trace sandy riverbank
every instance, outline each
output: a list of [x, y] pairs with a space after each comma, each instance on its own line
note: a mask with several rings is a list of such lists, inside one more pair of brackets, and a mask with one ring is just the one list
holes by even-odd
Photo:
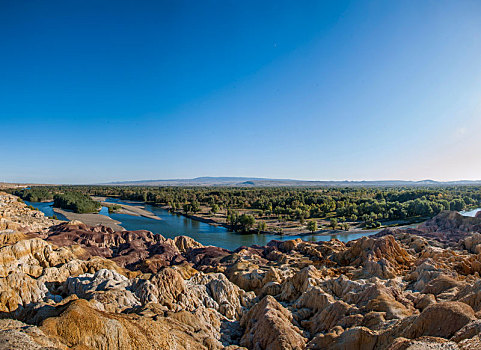
[[96, 213], [92, 213], [84, 214], [75, 213], [58, 208], [52, 208], [55, 213], [64, 215], [68, 220], [78, 220], [82, 222], [87, 225], [93, 226], [98, 225], [103, 225], [111, 228], [116, 231], [124, 231], [125, 229], [119, 225], [121, 222], [114, 220], [107, 216]]
[[151, 212], [147, 210], [142, 206], [135, 206], [117, 203], [106, 202], [106, 197], [92, 197], [93, 200], [98, 201], [104, 206], [108, 207], [109, 206], [117, 205], [123, 207], [120, 209], [115, 211], [115, 213], [136, 216], [140, 216], [156, 220], [162, 220], [158, 216]]
[[[122, 204], [115, 203], [115, 205], [118, 205], [122, 207], [122, 209], [116, 210], [115, 213], [136, 216], [140, 216], [156, 220], [161, 220], [161, 218], [160, 218], [153, 213], [144, 209], [142, 208], [144, 207], [133, 206]], [[104, 206], [110, 206], [114, 204], [112, 203], [106, 202], [102, 202], [100, 203]]]

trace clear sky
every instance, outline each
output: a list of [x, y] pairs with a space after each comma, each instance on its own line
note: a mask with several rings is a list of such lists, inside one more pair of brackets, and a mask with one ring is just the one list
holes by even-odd
[[431, 179], [481, 179], [481, 1], [198, 1], [0, 0], [0, 181], [68, 183], [89, 183], [119, 180], [186, 178], [201, 176], [244, 176], [322, 180]]

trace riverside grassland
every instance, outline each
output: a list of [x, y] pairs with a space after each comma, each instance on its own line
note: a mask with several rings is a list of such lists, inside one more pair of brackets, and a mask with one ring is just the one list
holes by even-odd
[[[481, 186], [458, 186], [395, 187], [335, 188], [271, 188], [190, 187], [106, 186], [37, 186], [24, 190], [12, 189], [11, 192], [29, 201], [41, 201], [55, 199], [60, 207], [68, 202], [69, 206], [63, 208], [75, 210], [79, 207], [80, 212], [95, 212], [100, 207], [90, 198], [101, 197], [115, 197], [126, 200], [140, 201], [161, 206], [174, 212], [199, 220], [225, 226], [240, 232], [273, 232], [287, 234], [317, 231], [321, 229], [354, 230], [372, 229], [382, 227], [403, 225], [424, 221], [446, 210], [459, 211], [481, 206]], [[110, 210], [121, 210], [112, 206]]]

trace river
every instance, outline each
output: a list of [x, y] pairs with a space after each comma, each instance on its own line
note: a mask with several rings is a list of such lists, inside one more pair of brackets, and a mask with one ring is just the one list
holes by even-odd
[[[109, 213], [106, 207], [103, 206], [99, 214], [109, 216], [113, 219], [121, 222], [121, 226], [128, 230], [147, 230], [157, 234], [160, 234], [167, 238], [173, 238], [180, 235], [186, 235], [205, 245], [210, 245], [222, 247], [230, 250], [234, 250], [240, 246], [263, 245], [274, 239], [279, 240], [288, 240], [298, 238], [308, 241], [328, 241], [335, 238], [345, 242], [377, 233], [379, 231], [372, 231], [349, 233], [349, 232], [330, 235], [321, 235], [317, 234], [299, 235], [253, 234], [241, 234], [228, 231], [225, 227], [216, 226], [171, 213], [160, 207], [138, 202], [124, 201], [114, 198], [107, 198], [107, 202], [131, 205], [134, 206], [142, 206], [147, 210], [158, 216], [162, 220], [156, 220], [144, 217], [124, 214]], [[51, 216], [55, 214], [52, 208], [53, 202], [45, 203], [25, 202], [37, 208], [46, 215]], [[61, 218], [57, 215], [62, 221], [66, 218]]]
[[53, 201], [51, 202], [37, 202], [23, 201], [28, 205], [30, 205], [36, 208], [42, 212], [47, 216], [51, 217], [55, 215], [56, 215], [59, 220], [68, 220], [66, 217], [61, 214], [58, 214], [53, 211]]
[[475, 217], [477, 213], [481, 211], [481, 208], [478, 208], [474, 209], [466, 211], [461, 211], [460, 214], [464, 216]]

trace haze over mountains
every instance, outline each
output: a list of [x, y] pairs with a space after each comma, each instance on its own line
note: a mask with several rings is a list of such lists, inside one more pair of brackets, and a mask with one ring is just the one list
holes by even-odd
[[453, 185], [476, 185], [481, 184], [481, 180], [469, 180], [447, 181], [446, 182], [430, 180], [413, 181], [403, 180], [356, 181], [315, 181], [288, 179], [278, 179], [247, 177], [196, 177], [198, 178], [186, 179], [147, 180], [111, 182], [107, 185], [138, 186], [231, 186], [250, 187], [281, 186], [314, 187], [326, 187], [375, 186], [400, 186]]

